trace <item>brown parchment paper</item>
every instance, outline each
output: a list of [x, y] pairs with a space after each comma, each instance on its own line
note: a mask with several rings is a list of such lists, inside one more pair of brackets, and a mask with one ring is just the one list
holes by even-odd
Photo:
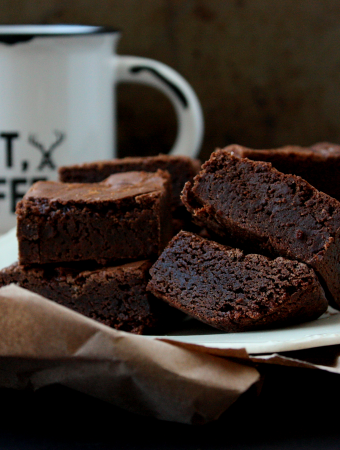
[[[23, 388], [29, 385], [36, 389], [56, 382], [104, 400], [134, 412], [150, 415], [160, 419], [189, 423], [203, 423], [216, 419], [244, 392], [259, 379], [259, 373], [255, 368], [228, 358], [228, 353], [222, 356], [202, 352], [197, 346], [191, 349], [158, 340], [116, 331], [22, 288], [12, 285], [0, 289], [0, 387]], [[245, 351], [231, 352], [234, 357], [248, 358]]]
[[117, 331], [59, 305], [38, 295], [13, 285], [0, 288], [0, 386], [21, 389], [29, 386], [35, 389], [55, 383], [61, 384], [114, 404], [130, 411], [161, 419], [186, 423], [204, 423], [216, 419], [243, 393], [260, 380], [259, 369], [263, 363], [322, 370], [340, 374], [340, 345], [269, 355], [248, 355], [244, 349], [216, 349], [164, 339], [153, 339]]

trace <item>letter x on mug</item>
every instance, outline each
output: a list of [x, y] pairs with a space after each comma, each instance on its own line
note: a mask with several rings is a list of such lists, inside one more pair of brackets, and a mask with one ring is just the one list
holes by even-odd
[[142, 83], [159, 89], [169, 97], [175, 109], [178, 119], [178, 134], [170, 154], [180, 154], [195, 157], [199, 150], [203, 134], [203, 117], [200, 104], [191, 86], [173, 69], [155, 60], [138, 57], [117, 55], [115, 51], [120, 33], [112, 28], [81, 25], [1, 25], [0, 30], [0, 141], [0, 234], [15, 225], [15, 205], [32, 183], [39, 180], [57, 179], [57, 167], [96, 160], [110, 159], [116, 156], [116, 116], [115, 85], [120, 82]]

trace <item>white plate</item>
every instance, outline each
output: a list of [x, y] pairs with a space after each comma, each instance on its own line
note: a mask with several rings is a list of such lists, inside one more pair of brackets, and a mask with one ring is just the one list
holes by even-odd
[[[186, 321], [183, 329], [171, 334], [159, 336], [150, 336], [150, 338], [164, 338], [216, 348], [234, 348], [232, 349], [245, 348], [250, 354], [268, 353], [297, 350], [330, 345], [340, 344], [340, 313], [330, 307], [327, 312], [317, 320], [296, 326], [277, 330], [236, 333], [224, 333], [193, 320]], [[4, 268], [17, 260], [18, 253], [15, 228], [4, 235], [0, 237], [0, 269]]]

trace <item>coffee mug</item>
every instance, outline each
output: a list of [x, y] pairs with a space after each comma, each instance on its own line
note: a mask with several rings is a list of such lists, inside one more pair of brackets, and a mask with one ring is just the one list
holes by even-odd
[[131, 56], [121, 56], [114, 53], [120, 33], [116, 30], [105, 27], [78, 25], [1, 25], [0, 30], [0, 212], [0, 233], [4, 232], [15, 224], [15, 205], [34, 181], [56, 179], [58, 166], [112, 158], [116, 156], [115, 103], [115, 85], [120, 82], [144, 83], [159, 89], [169, 97], [176, 111], [178, 119], [178, 134], [170, 154], [180, 154], [195, 157], [199, 150], [203, 133], [203, 115], [198, 99], [190, 85], [173, 69], [155, 60]]

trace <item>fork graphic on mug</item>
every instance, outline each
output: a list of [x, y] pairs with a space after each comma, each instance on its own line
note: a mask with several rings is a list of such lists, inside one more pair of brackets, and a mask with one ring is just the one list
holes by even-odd
[[164, 64], [154, 60], [140, 57], [116, 55], [115, 51], [120, 33], [112, 28], [80, 25], [0, 25], [0, 93], [2, 101], [0, 108], [0, 211], [1, 215], [0, 234], [15, 224], [15, 205], [32, 183], [38, 180], [57, 179], [57, 166], [97, 160], [110, 159], [116, 156], [116, 103], [115, 86], [121, 82], [143, 83], [159, 89], [170, 98], [178, 118], [178, 133], [171, 153], [196, 157], [199, 151], [203, 134], [203, 116], [200, 104], [191, 86], [175, 71]]

